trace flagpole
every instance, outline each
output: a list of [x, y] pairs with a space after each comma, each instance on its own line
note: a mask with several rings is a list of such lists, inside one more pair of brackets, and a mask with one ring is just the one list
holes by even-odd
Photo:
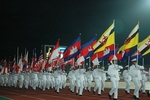
[[142, 64], [144, 67], [144, 57], [142, 60]]
[[[115, 50], [115, 39], [114, 40], [114, 55], [116, 55]], [[115, 20], [113, 20], [114, 25], [115, 27]], [[114, 38], [115, 38], [115, 34], [114, 36]], [[115, 31], [113, 32], [115, 33]]]
[[17, 47], [17, 63], [18, 65], [19, 57], [19, 47]]
[[[137, 65], [138, 63], [138, 44], [137, 45]], [[138, 37], [138, 41], [139, 43], [139, 35]], [[139, 26], [139, 22], [138, 20], [138, 24]]]
[[91, 60], [89, 56], [89, 66], [87, 67], [91, 67]]
[[130, 56], [128, 56], [128, 66], [130, 63]]

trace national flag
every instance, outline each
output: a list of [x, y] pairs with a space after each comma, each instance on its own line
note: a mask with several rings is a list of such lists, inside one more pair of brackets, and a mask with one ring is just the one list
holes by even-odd
[[32, 60], [31, 64], [31, 68], [32, 70], [35, 69], [35, 66], [37, 62], [36, 52], [33, 51]]
[[18, 66], [20, 67], [20, 71], [23, 71], [23, 62], [21, 61], [23, 61], [22, 57], [22, 53], [19, 59]]
[[138, 58], [142, 58], [143, 56], [149, 53], [150, 53], [150, 36], [148, 36], [148, 37], [139, 43], [138, 46], [137, 50], [131, 57], [131, 59], [137, 58], [138, 55]]
[[109, 28], [105, 31], [99, 39], [93, 46], [94, 49], [98, 48], [103, 46], [107, 40], [107, 39], [112, 32], [113, 32], [114, 28], [114, 20], [113, 22]]
[[138, 44], [139, 34], [139, 22], [133, 29], [125, 41], [123, 46], [120, 48], [118, 52], [128, 49], [129, 49], [137, 45]]
[[42, 70], [44, 62], [42, 51], [41, 49], [40, 55], [38, 60], [39, 70], [39, 71]]
[[80, 48], [81, 43], [80, 36], [70, 44], [65, 50], [63, 54], [64, 61], [66, 61], [76, 57], [79, 53], [79, 51], [78, 51]]
[[[93, 45], [96, 43], [96, 37], [95, 37], [88, 42], [81, 46], [81, 48], [79, 50], [80, 53], [79, 53], [76, 63], [79, 65], [81, 64], [81, 62], [84, 62], [85, 59], [88, 57], [92, 56], [94, 52], [94, 48], [93, 48]], [[83, 64], [83, 63], [82, 64]]]
[[49, 63], [51, 63], [53, 59], [57, 58], [59, 54], [59, 53], [58, 49], [60, 41], [59, 38], [55, 46], [52, 51], [50, 56]]
[[28, 64], [28, 51], [27, 51], [24, 57], [23, 62], [23, 71], [26, 71]]
[[94, 66], [97, 65], [99, 65], [100, 61], [99, 63], [98, 57], [98, 53], [92, 55], [91, 60]]

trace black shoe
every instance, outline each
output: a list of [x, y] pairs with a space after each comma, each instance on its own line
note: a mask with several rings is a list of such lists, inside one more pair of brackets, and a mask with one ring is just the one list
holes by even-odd
[[113, 100], [119, 100], [115, 98], [114, 98]]
[[141, 100], [138, 98], [134, 99], [137, 100]]
[[95, 94], [95, 91], [93, 91], [93, 94]]
[[56, 93], [59, 94], [59, 92]]
[[125, 89], [125, 93], [128, 94], [128, 93]]
[[72, 90], [71, 93], [74, 93]]
[[88, 92], [90, 92], [89, 89]]
[[148, 97], [150, 97], [150, 94], [148, 90], [147, 93]]
[[78, 95], [81, 96], [83, 95]]
[[143, 94], [146, 94], [146, 92], [143, 92]]
[[104, 92], [104, 90], [101, 90], [101, 92]]
[[98, 96], [101, 96], [101, 94], [98, 94]]
[[78, 93], [75, 94], [78, 95]]
[[108, 96], [110, 100], [112, 96], [109, 94], [108, 95]]
[[136, 99], [136, 97], [137, 96], [133, 95], [134, 99]]

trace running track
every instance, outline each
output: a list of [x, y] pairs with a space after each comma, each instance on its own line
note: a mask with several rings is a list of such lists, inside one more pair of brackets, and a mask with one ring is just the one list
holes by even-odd
[[[111, 100], [108, 97], [108, 93], [110, 89], [109, 88], [104, 91], [101, 96], [99, 96], [96, 94], [94, 94], [91, 92], [84, 91], [83, 94], [83, 96], [76, 95], [75, 93], [71, 93], [68, 89], [68, 87], [65, 87], [67, 88], [61, 90], [59, 94], [58, 94], [52, 89], [44, 91], [39, 90], [41, 89], [34, 90], [30, 88], [27, 90], [23, 88], [22, 89], [11, 87], [4, 87], [0, 86], [0, 96], [4, 97], [9, 98], [12, 100]], [[134, 100], [133, 97], [133, 91], [132, 89], [130, 94], [126, 94], [123, 89], [119, 89], [119, 95], [118, 93], [119, 97], [118, 100]], [[140, 100], [150, 100], [150, 97], [147, 96], [147, 94], [144, 94], [140, 93]]]

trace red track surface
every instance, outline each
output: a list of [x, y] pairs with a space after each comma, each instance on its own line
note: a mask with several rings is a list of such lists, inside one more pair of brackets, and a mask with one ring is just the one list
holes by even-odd
[[[27, 90], [23, 88], [23, 89], [16, 88], [12, 87], [11, 88], [9, 87], [0, 87], [0, 96], [6, 97], [14, 100], [111, 100], [108, 98], [108, 94], [110, 89], [105, 89], [105, 91], [101, 94], [103, 95], [99, 96], [96, 94], [94, 94], [91, 92], [84, 91], [83, 94], [83, 96], [76, 95], [75, 93], [71, 93], [68, 89], [68, 87], [64, 88], [66, 89], [61, 90], [59, 94], [58, 94], [52, 89], [44, 91], [39, 90], [41, 89], [34, 90], [30, 88]], [[124, 90], [119, 89], [121, 90], [117, 91], [119, 92], [119, 95], [118, 100], [134, 100], [133, 97], [133, 91], [132, 89], [130, 94], [125, 94]], [[147, 94], [144, 94], [140, 93], [140, 100], [150, 100], [150, 97], [147, 96]]]

